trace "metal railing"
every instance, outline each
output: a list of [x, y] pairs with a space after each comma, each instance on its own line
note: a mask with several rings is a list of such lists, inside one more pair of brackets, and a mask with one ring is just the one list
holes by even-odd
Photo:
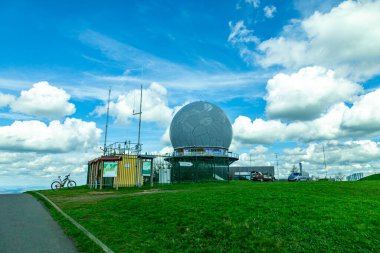
[[173, 151], [172, 156], [176, 157], [189, 156], [208, 156], [223, 157], [227, 157], [237, 159], [239, 158], [239, 155], [235, 153], [229, 152], [216, 152], [198, 151], [195, 151], [191, 152], [174, 152]]
[[116, 142], [106, 146], [105, 155], [108, 156], [116, 155], [131, 154], [137, 154], [139, 149], [138, 144], [136, 143], [131, 143], [130, 141], [126, 141], [124, 142]]

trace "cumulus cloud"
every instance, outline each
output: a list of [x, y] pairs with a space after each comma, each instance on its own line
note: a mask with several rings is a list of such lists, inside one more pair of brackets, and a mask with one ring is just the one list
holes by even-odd
[[266, 6], [263, 8], [265, 17], [269, 18], [273, 18], [275, 13], [276, 13], [277, 9], [275, 6], [271, 5], [267, 6]]
[[273, 65], [282, 65], [288, 68], [299, 68], [300, 66], [307, 65], [307, 62], [312, 62], [307, 59], [311, 56], [307, 54], [308, 48], [307, 43], [303, 41], [299, 41], [294, 39], [281, 37], [276, 38], [272, 38], [268, 40], [264, 41], [257, 46], [257, 50], [264, 55], [261, 55], [254, 53], [255, 57], [254, 60], [258, 62], [261, 66], [265, 67], [269, 67]]
[[259, 118], [252, 121], [251, 119], [245, 116], [238, 116], [235, 120], [232, 126], [233, 128], [233, 137], [234, 141], [244, 144], [270, 143], [272, 143], [277, 140], [283, 140], [283, 133], [286, 128], [286, 125], [276, 120], [265, 121], [265, 120]]
[[33, 152], [20, 152], [14, 151], [10, 152], [4, 151], [0, 153], [0, 166], [1, 174], [0, 181], [1, 187], [0, 191], [9, 188], [21, 188], [21, 190], [28, 190], [32, 188], [39, 189], [46, 189], [50, 188], [51, 181], [60, 175], [63, 176], [71, 173], [71, 178], [77, 182], [77, 185], [81, 185], [86, 183], [87, 165], [88, 161], [101, 154], [95, 150], [89, 150], [86, 152], [77, 152], [77, 151], [65, 153], [45, 153], [45, 154]]
[[47, 82], [39, 82], [35, 83], [31, 89], [21, 91], [20, 96], [10, 103], [11, 111], [37, 116], [51, 118], [58, 118], [70, 115], [76, 112], [75, 105], [69, 102], [70, 96], [65, 90], [52, 86]]
[[[380, 159], [380, 143], [371, 140], [349, 141], [338, 141], [334, 140], [321, 143], [310, 143], [305, 146], [283, 149], [282, 154], [278, 155], [279, 170], [280, 178], [286, 178], [294, 166], [298, 169], [298, 165], [301, 161], [304, 171], [310, 172], [309, 174], [317, 177], [324, 178], [327, 170], [327, 177], [334, 177], [337, 175], [343, 175], [347, 176], [354, 173], [361, 172], [366, 175], [379, 173]], [[258, 145], [239, 156], [239, 161], [235, 162], [232, 166], [251, 166], [275, 165], [276, 159], [274, 154], [269, 152], [268, 148], [262, 145]], [[324, 145], [325, 155], [323, 151], [323, 144]], [[326, 159], [326, 170], [324, 165]], [[277, 178], [277, 169], [275, 172]]]
[[326, 172], [324, 165], [324, 160], [326, 159], [328, 177], [342, 173], [347, 176], [353, 173], [361, 172], [368, 174], [378, 173], [378, 167], [380, 163], [380, 143], [369, 140], [362, 140], [358, 141], [347, 141], [343, 142], [335, 141], [330, 141], [324, 144], [325, 153], [324, 157], [322, 145], [323, 144], [311, 143], [305, 147], [287, 148], [281, 157], [282, 162], [281, 167], [285, 168], [289, 171], [293, 165], [302, 162], [305, 170], [314, 175], [320, 176], [324, 177]]
[[[145, 121], [158, 123], [164, 126], [168, 125], [171, 119], [173, 113], [173, 109], [168, 106], [167, 96], [167, 92], [166, 88], [161, 85], [157, 83], [152, 83], [147, 89], [143, 89], [142, 98], [142, 120]], [[132, 118], [137, 116], [133, 116], [133, 111], [137, 112], [139, 111], [140, 95], [140, 89], [136, 89], [130, 91], [125, 94], [119, 95], [116, 101], [110, 101], [110, 115], [115, 118], [117, 123], [127, 123]], [[106, 113], [107, 109], [107, 105], [103, 105], [105, 106], [100, 106], [95, 109], [95, 113], [98, 115], [102, 115]]]
[[26, 152], [32, 151], [37, 152], [48, 152], [52, 153], [67, 152], [77, 150], [82, 151], [96, 147], [100, 138], [101, 130], [97, 128], [95, 122], [86, 122], [79, 119], [68, 118], [62, 123], [56, 120], [50, 122], [48, 125], [40, 121], [35, 120], [29, 121], [16, 121], [12, 124], [8, 126], [4, 126], [0, 127], [0, 149], [9, 151]]
[[86, 177], [87, 162], [99, 154], [98, 143], [100, 139], [101, 130], [97, 128], [95, 122], [86, 122], [80, 119], [67, 118], [63, 121], [53, 120], [47, 123], [37, 120], [26, 120], [34, 117], [28, 115], [46, 118], [60, 118], [75, 113], [75, 106], [69, 102], [70, 96], [65, 90], [55, 87], [46, 82], [35, 83], [30, 89], [24, 89], [18, 97], [0, 93], [0, 100], [1, 106], [9, 106], [11, 112], [3, 113], [3, 117], [10, 115], [8, 118], [26, 119], [22, 121], [15, 121], [10, 125], [0, 126], [0, 170], [2, 175], [0, 183], [3, 187], [25, 187], [25, 183], [31, 188], [49, 188], [52, 179], [60, 175], [71, 174], [78, 184], [84, 184]]
[[248, 117], [242, 116], [237, 117], [232, 125], [234, 134], [233, 145], [236, 150], [240, 145], [264, 144], [273, 143], [277, 141], [296, 141], [305, 143], [309, 143], [314, 141], [333, 140], [345, 139], [350, 138], [354, 139], [367, 138], [377, 136], [380, 132], [380, 119], [378, 113], [380, 109], [380, 88], [374, 91], [357, 97], [351, 107], [342, 102], [334, 105], [329, 108], [326, 113], [315, 119], [302, 121], [293, 121], [286, 123], [279, 120], [268, 120], [258, 119], [252, 120]]
[[172, 146], [165, 146], [165, 147], [161, 149], [158, 153], [161, 154], [169, 154], [173, 152], [174, 150]]
[[[375, 42], [380, 40], [380, 28], [378, 25], [380, 22], [380, 1], [346, 1], [326, 13], [315, 12], [312, 16], [305, 19], [300, 22], [300, 27], [294, 28], [294, 33], [287, 32], [287, 34], [264, 41], [256, 48], [262, 55], [256, 59], [258, 63], [265, 67], [276, 65], [282, 65], [289, 68], [301, 67], [309, 64], [326, 66], [357, 80], [364, 80], [380, 73], [380, 45]], [[296, 29], [301, 29], [303, 35], [296, 38], [287, 35], [291, 34], [298, 34]]]
[[0, 108], [3, 107], [7, 106], [13, 102], [14, 102], [15, 98], [13, 95], [8, 94], [4, 94], [0, 92]]
[[272, 164], [269, 160], [270, 158], [268, 154], [268, 148], [262, 145], [259, 145], [249, 150], [249, 152], [243, 153], [239, 155], [239, 160], [236, 162], [231, 165], [233, 166], [267, 166]]
[[2, 152], [0, 155], [0, 159], [1, 163], [7, 163], [7, 168], [3, 168], [6, 174], [19, 175], [29, 175], [41, 177], [48, 177], [55, 176], [66, 173], [84, 174], [87, 170], [87, 162], [95, 157], [98, 153], [94, 152], [83, 152], [58, 153], [38, 154], [34, 152], [21, 153], [19, 152]]
[[368, 132], [380, 131], [380, 88], [374, 91], [362, 96], [356, 101], [354, 103], [352, 107], [344, 113], [342, 123], [342, 128], [353, 131]]
[[266, 111], [269, 117], [294, 120], [308, 120], [317, 118], [327, 111], [331, 106], [343, 101], [352, 101], [354, 96], [362, 92], [362, 87], [358, 84], [350, 81], [346, 79], [337, 77], [333, 71], [317, 66], [304, 68], [293, 74], [289, 75], [281, 73], [276, 75], [268, 81], [266, 101], [267, 101]]
[[162, 145], [163, 143], [165, 146], [169, 146], [171, 145], [170, 134], [170, 126], [168, 126], [165, 131], [161, 138]]
[[344, 103], [340, 103], [330, 108], [328, 112], [319, 118], [310, 121], [296, 122], [291, 123], [285, 126], [285, 131], [283, 136], [283, 140], [295, 140], [305, 142], [309, 142], [319, 140], [332, 140], [345, 137], [349, 134], [344, 131], [343, 132], [340, 126], [344, 112], [349, 109]]

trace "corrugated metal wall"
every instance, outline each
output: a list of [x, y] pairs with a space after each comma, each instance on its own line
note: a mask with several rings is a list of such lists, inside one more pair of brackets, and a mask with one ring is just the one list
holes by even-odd
[[[141, 160], [137, 159], [137, 155], [121, 155], [122, 160], [118, 161], [118, 173], [117, 171], [118, 177], [116, 178], [103, 178], [103, 167], [104, 161], [99, 160], [89, 163], [88, 176], [87, 182], [90, 188], [96, 188], [100, 187], [100, 181], [102, 181], [102, 187], [114, 187], [112, 188], [121, 187], [131, 187], [136, 186], [136, 181], [139, 180], [141, 184], [143, 181], [143, 177], [141, 173]], [[136, 162], [138, 167], [137, 169], [138, 173], [136, 177]]]
[[[114, 181], [113, 187], [116, 188], [117, 182], [117, 180], [119, 180], [118, 185], [120, 187], [131, 187], [136, 185], [136, 180], [139, 179], [141, 183], [142, 182], [142, 178], [140, 166], [140, 160], [138, 160], [136, 155], [122, 155], [122, 159], [123, 160], [119, 161], [118, 168], [118, 178], [115, 178]], [[137, 161], [138, 171], [138, 175], [137, 175], [139, 178], [136, 177], [136, 163]]]

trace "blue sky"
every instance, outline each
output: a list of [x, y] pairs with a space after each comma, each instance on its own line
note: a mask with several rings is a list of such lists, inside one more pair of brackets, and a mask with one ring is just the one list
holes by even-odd
[[205, 100], [220, 106], [227, 114], [233, 126], [234, 136], [231, 150], [240, 154], [240, 165], [249, 164], [249, 156], [257, 165], [274, 164], [275, 153], [279, 154], [280, 176], [285, 177], [294, 164], [302, 162], [311, 175], [324, 176], [322, 144], [326, 149], [329, 176], [359, 172], [370, 174], [379, 172], [380, 144], [378, 140], [380, 128], [379, 101], [380, 33], [378, 26], [380, 5], [379, 1], [282, 1], [236, 0], [232, 1], [83, 1], [13, 1], [0, 3], [0, 150], [0, 188], [33, 187], [46, 186], [54, 176], [70, 172], [83, 184], [85, 176], [86, 161], [96, 156], [104, 139], [105, 111], [104, 105], [109, 87], [112, 87], [111, 120], [109, 142], [137, 139], [137, 122], [131, 111], [137, 107], [139, 85], [143, 84], [144, 96], [142, 134], [143, 150], [149, 152], [170, 152], [167, 129], [174, 114], [182, 106], [192, 101]]

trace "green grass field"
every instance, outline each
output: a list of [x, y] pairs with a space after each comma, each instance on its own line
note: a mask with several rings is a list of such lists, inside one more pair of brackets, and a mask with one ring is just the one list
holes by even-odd
[[372, 175], [365, 177], [362, 179], [360, 180], [380, 180], [380, 174], [375, 174], [373, 175]]
[[[169, 185], [159, 187], [152, 190], [131, 188], [118, 191], [110, 190], [94, 191], [84, 188], [73, 190], [41, 191], [81, 224], [116, 252], [330, 252], [380, 252], [380, 181], [340, 182], [312, 182], [290, 183], [284, 182], [266, 183], [240, 182]], [[81, 247], [83, 252], [99, 252], [93, 247]], [[80, 241], [79, 235], [71, 235]]]

